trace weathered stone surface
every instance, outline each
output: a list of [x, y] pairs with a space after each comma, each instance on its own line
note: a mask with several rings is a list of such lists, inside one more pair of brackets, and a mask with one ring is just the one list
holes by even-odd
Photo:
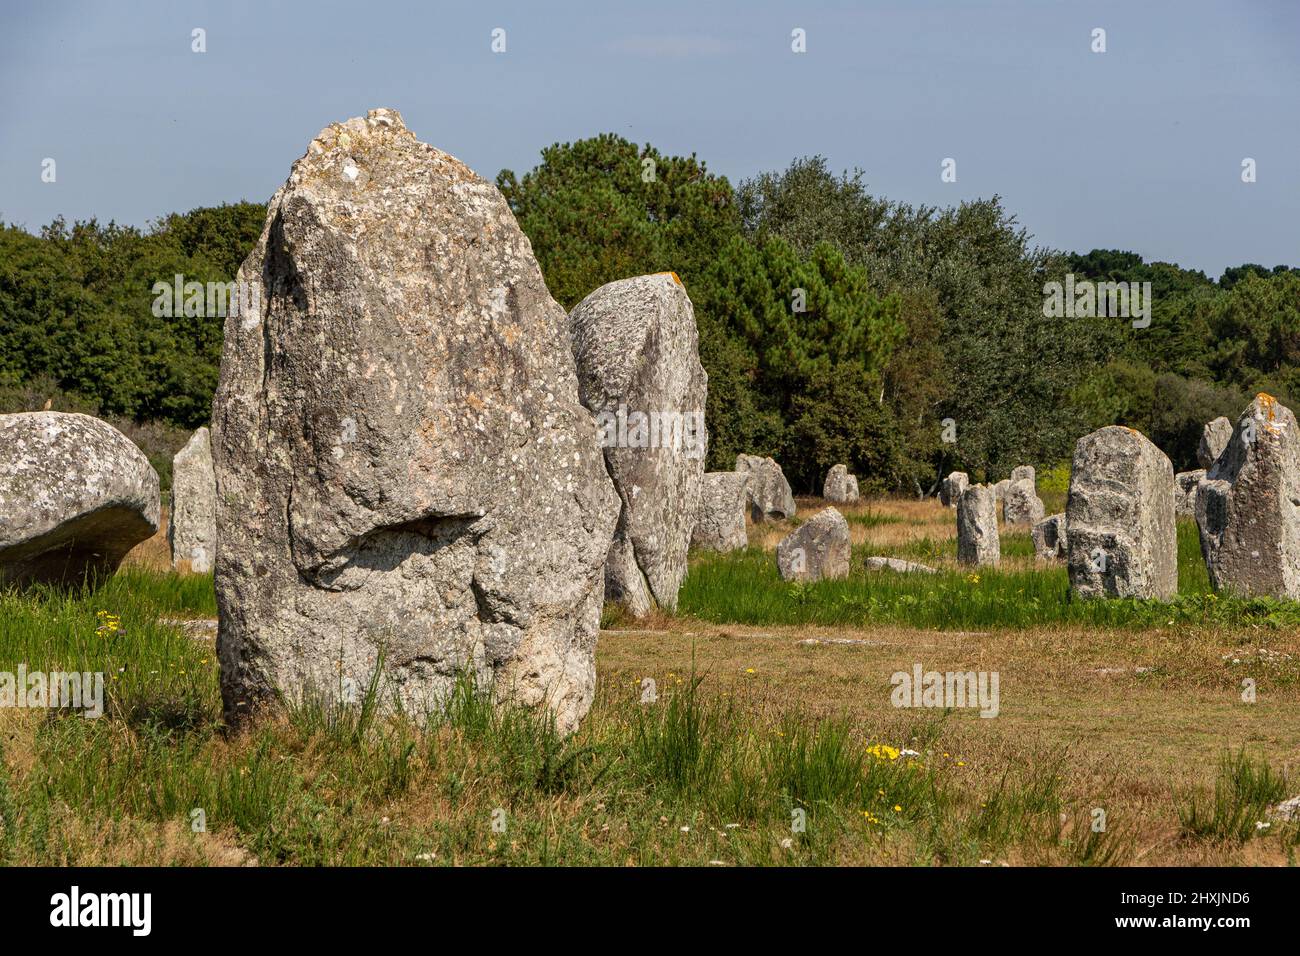
[[173, 459], [168, 528], [173, 568], [200, 573], [212, 571], [216, 547], [216, 482], [208, 427], [200, 427]]
[[310, 693], [356, 699], [375, 675], [381, 707], [396, 701], [415, 713], [445, 700], [460, 673], [469, 672], [497, 698], [549, 709], [561, 730], [572, 730], [590, 707], [606, 559], [620, 508], [588, 412], [580, 403], [564, 310], [550, 297], [528, 242], [499, 191], [452, 156], [418, 141], [394, 111], [378, 110], [321, 131], [270, 203], [264, 233], [237, 275], [253, 304], [229, 315], [211, 433], [218, 490], [216, 582], [220, 621], [218, 644], [226, 717], [234, 723], [277, 694], [293, 699]]
[[1046, 507], [1038, 496], [1032, 477], [1012, 480], [1005, 490], [1004, 503], [1004, 520], [1007, 524], [1026, 525], [1032, 526], [1043, 519]]
[[954, 471], [947, 476], [942, 482], [940, 495], [941, 503], [947, 507], [956, 508], [961, 495], [969, 485], [969, 479], [967, 473]]
[[142, 452], [127, 437], [107, 423], [87, 415], [44, 411], [0, 416], [0, 585], [39, 583], [72, 584], [112, 571], [132, 547], [156, 532], [160, 515], [159, 478]]
[[1010, 478], [1004, 479], [997, 482], [992, 486], [996, 501], [1001, 502], [1005, 500], [1006, 493], [1012, 482]]
[[1206, 474], [1204, 468], [1190, 471], [1175, 474], [1175, 508], [1177, 516], [1194, 517], [1196, 512], [1197, 487]]
[[1010, 478], [1011, 482], [1026, 480], [1030, 481], [1031, 483], [1036, 481], [1036, 476], [1035, 467], [1028, 465], [1021, 465], [1013, 468]]
[[687, 554], [700, 502], [707, 442], [704, 414], [708, 380], [698, 356], [698, 334], [692, 304], [681, 281], [672, 272], [614, 281], [598, 288], [577, 305], [568, 318], [582, 404], [594, 414], [607, 468], [621, 502], [620, 516], [606, 567], [606, 599], [622, 604], [638, 617], [658, 606], [674, 610], [687, 566]]
[[1294, 413], [1267, 394], [1260, 394], [1240, 416], [1229, 442], [1198, 485], [1196, 511], [1202, 549], [1212, 586], [1245, 595], [1268, 595], [1295, 600], [1300, 599], [1300, 437]]
[[867, 570], [889, 570], [901, 573], [937, 573], [936, 569], [926, 565], [890, 557], [870, 556], [865, 559], [865, 566]]
[[1040, 559], [1047, 560], [1063, 559], [1067, 557], [1068, 539], [1066, 527], [1066, 518], [1063, 512], [1045, 518], [1034, 524], [1031, 534], [1035, 547], [1036, 556]]
[[1227, 417], [1220, 416], [1205, 425], [1197, 450], [1197, 459], [1202, 469], [1209, 469], [1223, 452], [1232, 436], [1234, 431], [1233, 424]]
[[746, 511], [748, 507], [748, 490], [749, 476], [732, 472], [710, 472], [703, 476], [702, 494], [691, 545], [704, 549], [725, 552], [745, 548], [748, 543], [746, 528]]
[[859, 499], [859, 485], [856, 477], [848, 473], [846, 465], [836, 464], [830, 470], [825, 481], [823, 496], [826, 500], [836, 504], [847, 504], [856, 503]]
[[836, 508], [828, 507], [811, 517], [779, 542], [777, 549], [778, 570], [783, 580], [805, 582], [848, 577], [850, 562], [850, 536], [847, 522]]
[[958, 561], [965, 564], [997, 567], [1000, 563], [1000, 541], [997, 523], [997, 502], [995, 488], [985, 485], [972, 485], [965, 489], [959, 500], [957, 511], [958, 547]]
[[740, 454], [736, 461], [735, 472], [750, 476], [749, 494], [752, 520], [756, 523], [768, 520], [788, 519], [796, 514], [797, 508], [790, 486], [779, 465], [771, 458]]
[[1123, 426], [1106, 426], [1078, 440], [1073, 456], [1067, 508], [1069, 578], [1073, 592], [1081, 597], [1124, 597], [1168, 599], [1177, 591], [1177, 554], [1173, 470], [1169, 459], [1141, 433]]

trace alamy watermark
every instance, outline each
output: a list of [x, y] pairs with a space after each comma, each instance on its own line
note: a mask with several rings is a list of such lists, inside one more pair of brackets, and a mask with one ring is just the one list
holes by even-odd
[[1106, 281], [1076, 280], [1074, 273], [1067, 273], [1064, 283], [1051, 281], [1043, 285], [1043, 316], [1050, 318], [1132, 318], [1132, 327], [1139, 329], [1150, 327], [1151, 319], [1151, 282]]
[[98, 672], [28, 671], [25, 664], [20, 664], [16, 673], [0, 670], [0, 708], [80, 709], [86, 719], [98, 718], [104, 714], [104, 673]]
[[158, 318], [182, 316], [196, 318], [225, 317], [229, 315], [257, 316], [260, 311], [260, 286], [234, 281], [229, 282], [186, 280], [184, 274], [176, 274], [171, 283], [160, 280], [152, 284], [151, 293], [155, 296], [152, 306], [152, 314]]
[[891, 704], [898, 708], [979, 708], [981, 718], [995, 718], [1000, 708], [999, 672], [950, 672], [924, 671], [921, 663], [915, 663], [912, 672], [898, 671], [891, 676]]
[[625, 404], [620, 403], [617, 410], [603, 410], [596, 415], [598, 438], [601, 448], [663, 449], [681, 453], [692, 460], [704, 456], [707, 440], [703, 410], [686, 412], [676, 411], [629, 411]]

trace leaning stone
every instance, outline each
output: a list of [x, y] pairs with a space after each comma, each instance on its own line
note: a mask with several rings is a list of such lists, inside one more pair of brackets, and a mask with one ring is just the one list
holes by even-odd
[[1059, 513], [1045, 518], [1033, 525], [1031, 533], [1036, 555], [1039, 559], [1046, 560], [1064, 559], [1067, 555], [1068, 538], [1064, 513]]
[[1223, 452], [1232, 436], [1234, 431], [1232, 422], [1226, 417], [1220, 416], [1205, 425], [1197, 449], [1197, 459], [1202, 469], [1209, 469]]
[[1196, 510], [1197, 486], [1206, 473], [1204, 469], [1189, 471], [1175, 474], [1176, 487], [1175, 492], [1175, 507], [1177, 516], [1194, 517]]
[[972, 485], [963, 492], [959, 501], [957, 512], [958, 544], [958, 561], [964, 564], [997, 567], [1000, 563], [1000, 541], [997, 524], [997, 504], [995, 488], [985, 485]]
[[961, 495], [969, 485], [969, 479], [967, 473], [954, 471], [947, 476], [942, 482], [940, 496], [942, 505], [956, 509]]
[[750, 476], [749, 494], [752, 520], [757, 523], [767, 520], [788, 519], [795, 516], [797, 508], [790, 486], [777, 462], [770, 458], [742, 454], [737, 456], [735, 471]]
[[157, 532], [160, 511], [159, 478], [147, 459], [133, 442], [106, 422], [83, 414], [43, 411], [0, 416], [0, 586], [40, 583], [72, 586], [114, 571], [131, 548]]
[[1197, 488], [1196, 514], [1202, 549], [1212, 586], [1249, 596], [1266, 595], [1293, 600], [1300, 600], [1300, 436], [1294, 413], [1267, 394], [1259, 394], [1240, 417], [1229, 442]]
[[932, 574], [937, 573], [936, 569], [926, 565], [889, 557], [872, 556], [865, 559], [865, 566], [867, 570], [889, 570], [901, 573], [925, 573]]
[[1169, 459], [1141, 433], [1123, 426], [1106, 426], [1078, 440], [1073, 456], [1067, 508], [1069, 578], [1073, 592], [1082, 598], [1117, 597], [1169, 599], [1177, 592], [1177, 551], [1173, 470]]
[[1004, 500], [1004, 521], [1008, 524], [1032, 526], [1044, 518], [1045, 506], [1038, 496], [1032, 479], [1022, 478], [1013, 480], [1006, 488]]
[[848, 577], [851, 551], [848, 523], [836, 509], [829, 507], [810, 518], [780, 541], [777, 548], [777, 562], [780, 575], [786, 581], [810, 582]]
[[178, 570], [204, 574], [212, 570], [216, 546], [216, 482], [208, 427], [200, 427], [173, 459], [168, 531], [173, 567]]
[[702, 494], [692, 538], [692, 545], [701, 549], [726, 552], [745, 548], [748, 543], [746, 524], [749, 476], [732, 472], [710, 472], [703, 476]]
[[836, 504], [847, 504], [856, 503], [859, 499], [859, 485], [856, 477], [848, 473], [846, 466], [842, 464], [836, 464], [830, 470], [824, 484], [824, 498]]
[[622, 506], [606, 569], [606, 599], [623, 605], [635, 616], [643, 616], [656, 607], [676, 610], [679, 589], [687, 571], [687, 554], [700, 502], [707, 442], [704, 415], [708, 380], [698, 356], [698, 334], [692, 304], [682, 283], [673, 272], [613, 281], [593, 291], [569, 315], [569, 329], [577, 371], [580, 401], [595, 417], [606, 464]]
[[361, 701], [374, 678], [376, 705], [418, 714], [443, 705], [463, 677], [500, 700], [545, 710], [563, 732], [574, 730], [592, 702], [606, 560], [620, 509], [589, 413], [580, 403], [565, 311], [549, 294], [530, 246], [500, 192], [454, 157], [418, 141], [395, 111], [378, 110], [321, 131], [270, 203], [262, 236], [236, 276], [248, 300], [228, 316], [211, 433], [218, 488], [216, 578], [222, 691], [227, 722], [236, 725], [263, 702], [314, 699]]

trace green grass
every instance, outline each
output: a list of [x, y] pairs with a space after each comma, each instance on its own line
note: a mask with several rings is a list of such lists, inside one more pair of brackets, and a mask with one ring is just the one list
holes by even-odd
[[1242, 844], [1270, 828], [1257, 825], [1269, 822], [1268, 808], [1290, 795], [1285, 777], [1276, 772], [1265, 762], [1254, 759], [1243, 750], [1224, 754], [1220, 762], [1220, 770], [1211, 799], [1203, 801], [1195, 790], [1181, 795], [1178, 812], [1183, 832], [1189, 836], [1224, 840]]
[[[775, 711], [751, 707], [693, 674], [665, 688], [654, 703], [641, 703], [639, 681], [602, 681], [593, 710], [577, 733], [566, 738], [533, 711], [494, 705], [466, 680], [435, 713], [382, 717], [374, 706], [374, 690], [351, 708], [311, 700], [236, 737], [224, 736], [211, 644], [158, 619], [210, 611], [210, 580], [131, 572], [94, 590], [0, 595], [0, 667], [122, 669], [110, 684], [107, 716], [90, 721], [69, 713], [0, 712], [0, 864], [202, 863], [236, 851], [265, 864], [306, 865], [434, 864], [731, 865], [870, 863], [977, 865], [981, 859], [1087, 864], [1131, 863], [1138, 841], [1119, 819], [1104, 833], [1088, 828], [1092, 793], [1066, 794], [1067, 750], [1007, 752], [1006, 771], [976, 778], [947, 754], [947, 713], [928, 713], [884, 730], [870, 721], [785, 707]], [[1205, 808], [1191, 796], [1183, 826], [1189, 840], [1213, 842], [1245, 832], [1245, 823], [1285, 789], [1267, 765], [1253, 763]], [[741, 555], [730, 563], [758, 575], [755, 555]], [[115, 634], [104, 631], [100, 610], [121, 618]], [[1294, 842], [1290, 827], [1271, 830]], [[205, 832], [191, 830], [200, 811]]]
[[[1300, 626], [1300, 604], [1268, 598], [1247, 599], [1211, 593], [1194, 524], [1183, 521], [1178, 526], [1179, 593], [1173, 601], [1105, 600], [1072, 600], [1065, 565], [1055, 564], [1022, 570], [980, 569], [922, 574], [867, 573], [860, 562], [866, 551], [917, 560], [955, 555], [954, 542], [933, 543], [928, 537], [898, 548], [855, 549], [853, 570], [846, 579], [805, 584], [787, 583], [780, 578], [771, 554], [755, 548], [726, 555], [698, 555], [679, 596], [679, 611], [718, 623], [861, 626], [884, 623], [936, 629], [1022, 628], [1056, 624], [1077, 624], [1113, 627], [1146, 627], [1173, 624]], [[1002, 541], [1005, 554], [1032, 554], [1032, 543], [1027, 535], [1006, 535]]]

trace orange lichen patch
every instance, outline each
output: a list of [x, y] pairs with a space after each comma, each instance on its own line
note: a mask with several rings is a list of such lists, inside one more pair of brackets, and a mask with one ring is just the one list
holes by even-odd
[[476, 395], [472, 393], [468, 393], [465, 398], [466, 403], [476, 410], [481, 412], [486, 406], [484, 402]]
[[657, 273], [657, 275], [666, 275], [671, 276], [674, 281], [679, 285], [685, 286], [684, 285], [678, 275], [673, 271]]
[[1257, 393], [1256, 400], [1265, 416], [1267, 421], [1273, 421], [1276, 416], [1277, 399], [1267, 393]]

